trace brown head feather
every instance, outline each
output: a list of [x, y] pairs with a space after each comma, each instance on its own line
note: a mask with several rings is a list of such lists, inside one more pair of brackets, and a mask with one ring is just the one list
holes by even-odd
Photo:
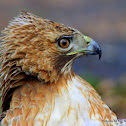
[[[25, 83], [22, 82], [26, 80], [34, 77], [39, 79], [41, 81], [48, 82], [52, 82], [57, 80], [60, 75], [60, 70], [65, 64], [65, 63], [72, 58], [70, 55], [68, 60], [67, 60], [65, 56], [62, 54], [55, 44], [57, 39], [58, 38], [63, 35], [71, 35], [78, 31], [76, 31], [76, 30], [61, 24], [45, 19], [40, 18], [32, 14], [25, 11], [20, 13], [18, 17], [11, 21], [7, 27], [6, 29], [1, 32], [5, 35], [1, 38], [2, 41], [0, 45], [1, 46], [0, 51], [1, 53], [0, 58], [1, 72], [0, 70], [1, 77], [2, 103], [3, 101], [2, 107], [2, 111], [8, 110], [9, 106], [10, 100], [14, 90], [18, 87]], [[60, 56], [64, 56], [61, 61]], [[61, 62], [61, 64], [58, 63], [59, 59]]]

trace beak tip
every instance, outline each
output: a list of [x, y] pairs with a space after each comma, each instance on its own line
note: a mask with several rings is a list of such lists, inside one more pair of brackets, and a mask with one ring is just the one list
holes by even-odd
[[100, 60], [102, 55], [102, 51], [100, 49], [98, 52], [99, 56], [99, 60]]
[[101, 59], [101, 55], [99, 53], [99, 61]]

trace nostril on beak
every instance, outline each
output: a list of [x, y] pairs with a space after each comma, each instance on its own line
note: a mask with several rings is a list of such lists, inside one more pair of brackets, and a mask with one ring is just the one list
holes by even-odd
[[86, 42], [88, 46], [92, 43], [88, 41]]

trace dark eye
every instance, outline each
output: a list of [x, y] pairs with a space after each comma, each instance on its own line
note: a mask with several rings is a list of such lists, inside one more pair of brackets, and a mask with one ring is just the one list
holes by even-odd
[[62, 48], [67, 48], [69, 46], [70, 42], [68, 39], [61, 39], [58, 41], [58, 45]]

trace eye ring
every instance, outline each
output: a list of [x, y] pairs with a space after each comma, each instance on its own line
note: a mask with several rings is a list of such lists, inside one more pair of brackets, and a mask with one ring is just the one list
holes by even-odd
[[58, 42], [58, 45], [62, 48], [67, 48], [69, 46], [70, 42], [68, 39], [62, 38], [64, 39], [60, 39]]

